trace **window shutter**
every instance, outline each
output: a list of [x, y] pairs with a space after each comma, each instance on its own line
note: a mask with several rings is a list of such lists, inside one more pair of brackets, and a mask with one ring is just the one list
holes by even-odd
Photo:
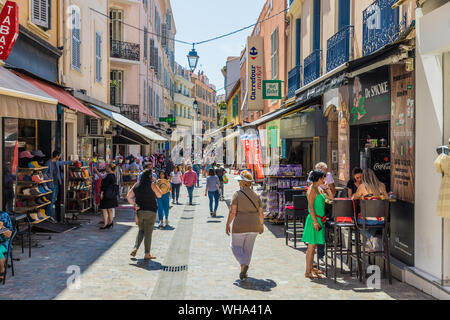
[[148, 56], [147, 51], [148, 53], [147, 38], [147, 33], [148, 35], [147, 29], [148, 28], [144, 27], [144, 59], [147, 60]]
[[143, 90], [143, 113], [146, 113], [146, 105], [147, 99], [146, 92], [147, 84], [145, 79], [143, 85], [144, 85]]
[[76, 69], [80, 70], [81, 65], [80, 52], [81, 41], [80, 38], [80, 12], [78, 7], [73, 6], [72, 9], [72, 66]]
[[37, 25], [48, 29], [50, 26], [50, 1], [52, 0], [33, 0], [31, 1], [32, 9], [32, 14], [31, 21]]
[[161, 44], [163, 48], [166, 48], [167, 46], [167, 33], [168, 35], [167, 28], [167, 24], [162, 24], [161, 35]]

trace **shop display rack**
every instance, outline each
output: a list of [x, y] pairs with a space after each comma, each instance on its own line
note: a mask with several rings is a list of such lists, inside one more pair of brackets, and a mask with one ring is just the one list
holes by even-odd
[[35, 225], [51, 218], [45, 214], [45, 207], [51, 204], [52, 190], [47, 187], [46, 183], [53, 181], [44, 176], [43, 171], [49, 167], [38, 167], [36, 168], [18, 168], [16, 176], [15, 205], [15, 212], [21, 214], [27, 214], [27, 222]]
[[92, 175], [89, 166], [68, 166], [68, 184], [66, 202], [66, 221], [68, 213], [72, 220], [86, 220], [84, 219], [79, 219], [78, 216], [81, 213], [89, 212], [92, 208], [93, 199], [92, 196]]

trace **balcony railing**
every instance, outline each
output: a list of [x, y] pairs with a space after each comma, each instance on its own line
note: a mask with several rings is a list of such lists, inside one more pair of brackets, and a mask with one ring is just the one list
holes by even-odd
[[345, 26], [327, 41], [327, 52], [326, 73], [342, 65], [350, 60], [351, 50], [351, 41], [353, 36], [354, 28], [353, 26]]
[[288, 99], [294, 97], [295, 95], [296, 90], [298, 90], [301, 86], [301, 67], [302, 66], [298, 65], [291, 69], [288, 73]]
[[320, 77], [321, 73], [321, 55], [322, 51], [320, 50], [314, 50], [308, 57], [304, 59], [304, 74], [303, 79], [304, 85], [306, 85]]
[[116, 106], [120, 108], [120, 112], [122, 115], [135, 122], [140, 123], [139, 114], [139, 105], [123, 104], [117, 104]]
[[126, 42], [115, 40], [111, 40], [111, 51], [110, 56], [113, 58], [117, 58], [135, 61], [140, 61], [140, 45], [138, 44]]
[[363, 11], [363, 56], [371, 54], [384, 46], [397, 40], [406, 23], [406, 16], [402, 23], [399, 20], [399, 8], [392, 9], [392, 5], [398, 1], [396, 0], [377, 0]]

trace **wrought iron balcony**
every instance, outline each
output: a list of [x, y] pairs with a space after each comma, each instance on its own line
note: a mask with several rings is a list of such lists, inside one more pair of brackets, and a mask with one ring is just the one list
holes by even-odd
[[304, 59], [304, 74], [303, 79], [304, 85], [306, 85], [320, 77], [321, 73], [321, 56], [322, 50], [314, 50], [308, 57]]
[[327, 52], [326, 73], [342, 65], [350, 60], [351, 48], [351, 40], [353, 36], [354, 28], [353, 26], [345, 26], [327, 41]]
[[386, 45], [396, 41], [406, 25], [406, 16], [402, 23], [399, 21], [399, 8], [392, 9], [392, 5], [398, 0], [377, 0], [363, 11], [363, 56], [369, 55]]
[[116, 106], [120, 108], [121, 112], [122, 115], [135, 122], [140, 123], [139, 114], [139, 105], [123, 104], [117, 104]]
[[298, 90], [301, 86], [301, 68], [302, 68], [299, 64], [292, 69], [288, 72], [288, 99], [294, 97], [295, 95], [296, 90]]
[[115, 40], [111, 40], [111, 49], [110, 56], [113, 58], [117, 58], [135, 61], [140, 61], [140, 45], [138, 44], [120, 41]]

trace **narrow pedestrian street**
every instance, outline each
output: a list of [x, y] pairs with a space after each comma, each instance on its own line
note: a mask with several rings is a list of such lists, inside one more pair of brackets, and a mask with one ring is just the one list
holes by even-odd
[[[331, 278], [313, 281], [304, 278], [305, 248], [302, 244], [296, 249], [285, 245], [282, 226], [266, 225], [265, 233], [257, 238], [247, 283], [239, 280], [239, 267], [232, 254], [229, 244], [230, 238], [224, 234], [229, 202], [233, 193], [239, 186], [232, 178], [224, 191], [227, 202], [221, 202], [216, 218], [209, 218], [208, 198], [204, 196], [205, 179], [201, 179], [201, 188], [196, 188], [194, 195], [194, 206], [186, 206], [187, 193], [184, 187], [180, 195], [182, 205], [176, 205], [171, 208], [169, 220], [172, 227], [166, 230], [154, 229], [151, 253], [158, 258], [148, 263], [143, 260], [143, 245], [135, 259], [129, 255], [133, 245], [137, 231], [131, 208], [125, 205], [117, 209], [114, 229], [99, 230], [99, 216], [95, 216], [90, 223], [64, 234], [56, 234], [49, 240], [41, 240], [42, 248], [33, 248], [32, 257], [28, 259], [28, 250], [23, 255], [19, 246], [15, 247], [15, 257], [22, 259], [15, 264], [16, 272], [14, 277], [9, 273], [6, 283], [0, 290], [0, 299], [53, 299], [62, 300], [71, 299], [214, 299], [221, 300], [238, 299], [261, 300], [284, 299], [340, 299], [344, 300], [363, 299], [373, 300], [382, 299], [431, 299], [431, 297], [406, 284], [395, 280], [391, 286], [383, 278], [380, 290], [367, 289], [358, 281], [347, 276], [339, 277], [336, 285]], [[80, 289], [67, 287], [67, 281], [72, 274], [70, 266], [78, 266], [81, 271]]]

